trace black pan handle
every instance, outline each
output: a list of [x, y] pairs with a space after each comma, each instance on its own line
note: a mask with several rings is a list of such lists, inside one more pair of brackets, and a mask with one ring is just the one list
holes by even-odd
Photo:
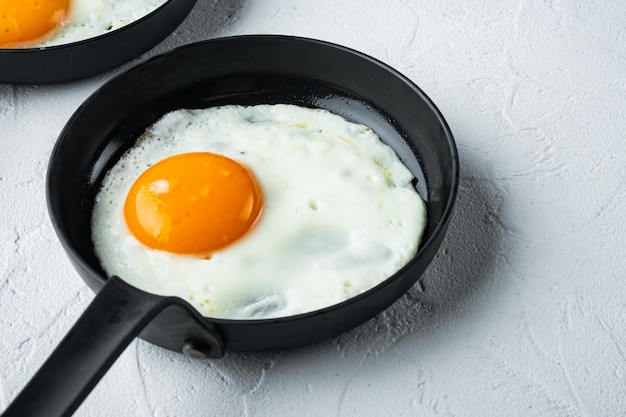
[[71, 415], [78, 407], [114, 362], [130, 343], [163, 309], [179, 302], [174, 298], [149, 294], [132, 287], [117, 277], [111, 277], [97, 294], [91, 303], [72, 328], [35, 375], [2, 415], [4, 417], [58, 417]]

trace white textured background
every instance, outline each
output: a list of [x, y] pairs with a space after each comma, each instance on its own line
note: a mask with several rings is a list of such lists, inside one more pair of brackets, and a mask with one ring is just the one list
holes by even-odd
[[[227, 35], [266, 33], [298, 35], [331, 41], [363, 51], [395, 67], [421, 86], [440, 108], [455, 134], [462, 163], [462, 184], [454, 218], [441, 250], [422, 282], [382, 315], [334, 340], [300, 349], [259, 354], [228, 354], [222, 359], [203, 364], [139, 341], [133, 342], [75, 414], [81, 416], [419, 416], [626, 416], [626, 298], [625, 243], [626, 163], [626, 9], [620, 0], [385, 1], [201, 0], [181, 27], [147, 57], [191, 41]], [[44, 177], [51, 148], [64, 124], [81, 102], [111, 76], [141, 61], [145, 56], [117, 70], [89, 80], [54, 86], [0, 86], [0, 411], [14, 398], [93, 297], [68, 263], [49, 222], [44, 197]]]

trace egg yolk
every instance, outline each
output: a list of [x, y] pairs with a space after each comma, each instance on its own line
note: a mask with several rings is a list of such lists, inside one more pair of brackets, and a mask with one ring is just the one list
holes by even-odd
[[0, 0], [0, 48], [25, 46], [41, 39], [62, 25], [68, 13], [70, 0]]
[[215, 251], [225, 247], [242, 237], [253, 227], [261, 211], [263, 200], [260, 187], [249, 170], [238, 162], [221, 155], [204, 152], [195, 152], [171, 156], [158, 162], [142, 173], [132, 186], [127, 196], [124, 207], [124, 217], [131, 232], [141, 243], [150, 248], [181, 254], [208, 256]]

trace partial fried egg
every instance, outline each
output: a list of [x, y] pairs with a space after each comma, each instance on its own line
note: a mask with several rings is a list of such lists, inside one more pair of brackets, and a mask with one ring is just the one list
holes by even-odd
[[1, 0], [0, 5], [0, 48], [26, 48], [52, 46], [80, 41], [105, 34], [129, 24], [145, 16], [164, 4], [166, 0]]

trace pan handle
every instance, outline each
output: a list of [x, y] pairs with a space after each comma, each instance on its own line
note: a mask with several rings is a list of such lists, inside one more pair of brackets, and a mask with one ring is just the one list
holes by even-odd
[[136, 336], [165, 308], [177, 302], [175, 298], [158, 296], [140, 291], [127, 284], [118, 277], [111, 277], [104, 285], [72, 328], [35, 375], [2, 415], [4, 417], [58, 417], [71, 415], [78, 407], [114, 362]]

